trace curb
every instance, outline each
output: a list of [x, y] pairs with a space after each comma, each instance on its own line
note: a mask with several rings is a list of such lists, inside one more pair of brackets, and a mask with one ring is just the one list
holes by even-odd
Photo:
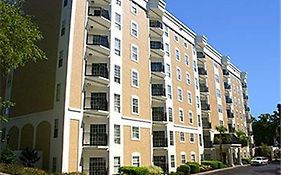
[[197, 175], [201, 175], [212, 174], [213, 173], [225, 171], [237, 168], [251, 166], [249, 165], [239, 165], [237, 166], [224, 168], [222, 169], [213, 170], [200, 173], [195, 174]]

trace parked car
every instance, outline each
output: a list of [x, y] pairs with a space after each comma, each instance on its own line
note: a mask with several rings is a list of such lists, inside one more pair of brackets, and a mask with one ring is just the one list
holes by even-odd
[[264, 157], [254, 157], [251, 161], [251, 165], [267, 165], [268, 163], [268, 159]]

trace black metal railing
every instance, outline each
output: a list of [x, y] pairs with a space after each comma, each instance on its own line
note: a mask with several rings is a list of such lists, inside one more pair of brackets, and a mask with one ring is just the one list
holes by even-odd
[[233, 112], [230, 111], [232, 110], [227, 110], [227, 117], [230, 118], [234, 118], [234, 116]]
[[162, 84], [152, 84], [152, 96], [166, 96], [165, 87], [164, 89]]
[[202, 67], [198, 67], [198, 71], [199, 75], [207, 75], [207, 70], [206, 69]]
[[156, 138], [158, 137], [155, 138], [154, 134], [153, 136], [153, 147], [167, 147], [168, 145], [168, 139], [166, 138]]
[[210, 103], [209, 105], [207, 101], [201, 101], [201, 109], [204, 110], [208, 110], [206, 111], [210, 110]]
[[247, 88], [247, 83], [242, 83], [242, 88]]
[[165, 108], [161, 107], [153, 107], [152, 110], [152, 117], [153, 121], [167, 121], [167, 113], [165, 112]]
[[[82, 145], [87, 146], [107, 146], [108, 144], [108, 135], [105, 133], [98, 133], [84, 132], [83, 134], [84, 140], [84, 144]], [[85, 139], [89, 140], [89, 144], [85, 144]]]
[[87, 44], [90, 45], [98, 45], [103, 46], [107, 48], [109, 48], [109, 43], [108, 36], [96, 35], [88, 35], [87, 40]]
[[94, 16], [103, 17], [109, 20], [110, 20], [110, 16], [109, 11], [102, 8], [94, 7], [89, 7], [88, 14], [90, 16]]
[[203, 93], [209, 92], [209, 88], [204, 84], [200, 84], [200, 92], [205, 92]]
[[205, 54], [202, 52], [197, 52], [197, 58], [205, 58]]
[[231, 89], [231, 85], [229, 83], [225, 82], [224, 83], [224, 88], [227, 89]]
[[151, 71], [154, 72], [165, 72], [165, 70], [164, 65], [160, 62], [153, 62], [155, 63], [151, 63]]
[[153, 49], [157, 49], [164, 50], [163, 47], [163, 43], [159, 41], [150, 41], [150, 48]]
[[86, 76], [95, 76], [102, 77], [108, 79], [109, 77], [109, 73], [107, 68], [107, 64], [87, 64], [86, 67]]
[[153, 20], [151, 20], [150, 23], [150, 27], [154, 28], [158, 28], [163, 29], [163, 23], [159, 21]]
[[247, 100], [249, 99], [249, 96], [244, 94], [243, 97], [246, 101]]
[[245, 111], [249, 112], [250, 111], [250, 107], [246, 106], [245, 107]]
[[93, 97], [85, 97], [85, 105], [84, 109], [87, 110], [95, 110], [108, 111], [108, 103], [106, 98], [104, 99], [97, 98]]
[[230, 75], [229, 71], [225, 69], [223, 69], [223, 75], [228, 76]]
[[226, 98], [226, 103], [230, 103], [229, 104], [233, 103], [232, 97], [231, 99], [229, 96], [224, 97]]

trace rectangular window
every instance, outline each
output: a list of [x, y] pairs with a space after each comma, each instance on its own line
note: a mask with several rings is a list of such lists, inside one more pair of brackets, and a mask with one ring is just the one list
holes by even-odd
[[166, 75], [169, 77], [171, 77], [171, 68], [170, 64], [166, 64]]
[[188, 92], [188, 104], [192, 104], [192, 96], [191, 92]]
[[202, 116], [198, 115], [198, 120], [197, 118], [198, 122], [198, 126], [201, 127], [201, 117]]
[[190, 74], [188, 73], [186, 73], [186, 82], [189, 86], [191, 83]]
[[197, 64], [195, 60], [193, 62], [193, 66], [194, 72], [197, 72]]
[[177, 43], [179, 41], [179, 37], [177, 33], [174, 33], [174, 39]]
[[114, 111], [120, 113], [121, 112], [121, 108], [120, 103], [121, 105], [120, 100], [120, 95], [118, 94], [114, 94]]
[[179, 118], [180, 122], [184, 122], [184, 113], [182, 109], [179, 109]]
[[185, 154], [181, 154], [181, 163], [184, 164], [186, 163], [186, 155]]
[[120, 157], [114, 157], [114, 172], [115, 174], [119, 174], [119, 169], [121, 165]]
[[176, 74], [177, 76], [177, 80], [181, 81], [181, 69], [179, 68], [177, 68]]
[[180, 132], [180, 142], [185, 142], [185, 136], [184, 132]]
[[64, 7], [66, 7], [68, 3], [68, 0], [64, 0]]
[[121, 84], [120, 83], [120, 78], [121, 80], [120, 71], [120, 66], [116, 65], [114, 67], [114, 82]]
[[172, 122], [173, 122], [173, 110], [170, 106], [168, 109], [168, 111], [169, 121]]
[[200, 101], [199, 96], [196, 96], [196, 100], [197, 108], [200, 108]]
[[139, 76], [137, 71], [133, 70], [132, 69], [131, 76], [131, 82], [133, 87], [138, 87], [139, 85]]
[[141, 128], [137, 127], [132, 127], [132, 139], [135, 140], [139, 140], [140, 139], [140, 135], [139, 130]]
[[169, 99], [172, 99], [172, 90], [171, 85], [167, 85], [167, 95]]
[[61, 93], [60, 95], [61, 88], [61, 85], [62, 84], [58, 83], [56, 89], [56, 100], [57, 102], [60, 101], [60, 97]]
[[199, 134], [199, 142], [200, 146], [204, 145], [202, 143], [202, 136], [203, 135]]
[[175, 51], [176, 60], [179, 61], [180, 61], [180, 52], [177, 48]]
[[59, 120], [57, 119], [55, 119], [54, 122], [54, 136], [52, 137], [57, 138], [58, 136], [58, 131], [59, 127], [58, 124]]
[[195, 139], [194, 141], [194, 133], [190, 133], [190, 142], [193, 143], [194, 143]]
[[132, 100], [132, 113], [135, 114], [139, 114], [139, 99], [135, 97], [133, 97]]
[[138, 24], [134, 22], [131, 22], [131, 35], [135, 37], [138, 37]]
[[62, 37], [65, 33], [66, 27], [66, 20], [64, 20], [62, 21], [61, 30], [61, 35]]
[[59, 57], [58, 66], [59, 68], [63, 66], [64, 50], [61, 50], [59, 53]]
[[138, 47], [134, 45], [132, 45], [131, 48], [131, 60], [136, 61], [138, 61]]
[[52, 170], [53, 172], [57, 172], [57, 158], [55, 157], [53, 157], [52, 164]]
[[178, 88], [178, 100], [182, 102], [183, 100], [183, 93], [181, 88]]
[[193, 116], [192, 112], [189, 112], [189, 123], [191, 123], [192, 125], [193, 121]]
[[167, 56], [170, 56], [170, 47], [168, 43], [165, 43], [165, 52]]
[[131, 4], [131, 13], [135, 15], [137, 15], [138, 11], [137, 10], [137, 4], [133, 2]]
[[170, 145], [174, 145], [174, 135], [173, 131], [170, 131]]
[[221, 98], [221, 91], [218, 89], [216, 89], [216, 94], [218, 98]]
[[116, 144], [120, 144], [121, 140], [120, 129], [120, 125], [114, 125], [114, 143]]
[[92, 157], [88, 160], [90, 160], [89, 163], [89, 175], [104, 174], [106, 174], [106, 162], [105, 158], [101, 157]]
[[115, 13], [115, 28], [119, 30], [121, 30], [121, 15], [117, 13]]
[[195, 78], [195, 86], [197, 90], [199, 89], [199, 85], [198, 80], [199, 79]]
[[216, 74], [215, 77], [216, 82], [219, 83], [220, 81], [219, 75]]
[[138, 156], [133, 156], [132, 159], [132, 166], [139, 167], [140, 165], [140, 157]]
[[166, 24], [164, 28], [165, 34], [165, 36], [168, 37], [169, 35], [169, 28]]
[[183, 44], [185, 48], [188, 48], [188, 44], [186, 40], [184, 40]]
[[119, 56], [121, 55], [121, 40], [120, 40], [117, 38], [115, 38], [115, 54]]
[[218, 104], [218, 112], [221, 113], [223, 112], [222, 107], [222, 105]]
[[185, 63], [188, 67], [189, 63], [189, 57], [186, 53], [185, 55]]
[[173, 155], [171, 155], [171, 167], [174, 168], [175, 168], [175, 156]]
[[194, 162], [196, 161], [196, 157], [195, 154], [191, 154], [191, 161]]

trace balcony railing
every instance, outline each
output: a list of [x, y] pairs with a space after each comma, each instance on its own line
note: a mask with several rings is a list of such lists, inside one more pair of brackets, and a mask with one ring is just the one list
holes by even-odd
[[247, 88], [247, 84], [246, 83], [242, 83], [242, 88]]
[[208, 110], [206, 111], [210, 110], [210, 103], [209, 105], [207, 101], [201, 101], [201, 109], [204, 110]]
[[150, 41], [150, 48], [153, 49], [157, 49], [164, 50], [163, 47], [163, 43], [159, 41]]
[[225, 82], [224, 81], [224, 85], [225, 89], [231, 89], [231, 85], [229, 83]]
[[92, 97], [85, 97], [85, 105], [84, 109], [87, 110], [95, 110], [108, 111], [108, 104], [107, 99], [103, 99]]
[[232, 110], [227, 110], [227, 117], [230, 118], [234, 118], [234, 116], [233, 112], [230, 111]]
[[164, 74], [165, 70], [164, 65], [160, 62], [154, 63], [156, 62], [152, 63], [151, 64], [151, 71], [154, 72], [163, 72]]
[[151, 20], [150, 23], [150, 27], [163, 29], [163, 23], [159, 21]]
[[168, 139], [166, 138], [154, 138], [157, 136], [153, 135], [153, 147], [167, 147], [168, 145]]
[[158, 121], [163, 122], [167, 121], [167, 115], [165, 111], [165, 108], [161, 107], [153, 107], [152, 110], [152, 117], [153, 121]]
[[230, 103], [229, 104], [233, 103], [233, 100], [228, 96], [226, 96], [226, 103]]
[[246, 101], [247, 100], [249, 99], [249, 96], [244, 94], [243, 97]]
[[[97, 133], [85, 132], [83, 133], [84, 139], [84, 144], [82, 145], [87, 146], [107, 146], [108, 144], [108, 135], [105, 133]], [[85, 141], [86, 139], [89, 140], [89, 144], [85, 144]]]
[[200, 84], [200, 92], [204, 92], [205, 93], [209, 92], [209, 88], [204, 84]]
[[95, 16], [102, 17], [108, 20], [110, 20], [110, 18], [109, 11], [102, 8], [94, 7], [89, 7], [88, 14], [90, 16]]
[[245, 107], [245, 111], [249, 112], [250, 111], [250, 107], [246, 106]]
[[197, 58], [205, 58], [205, 54], [202, 52], [197, 52]]
[[230, 75], [230, 72], [228, 70], [224, 69], [223, 70], [223, 75], [228, 76]]
[[108, 36], [96, 35], [88, 35], [87, 40], [87, 44], [90, 45], [98, 45], [103, 46], [107, 48], [109, 48], [109, 43]]
[[207, 75], [207, 70], [205, 68], [199, 67], [198, 66], [198, 71], [199, 75]]
[[152, 84], [152, 96], [166, 96], [165, 87], [164, 89], [162, 84]]
[[86, 76], [102, 77], [108, 79], [109, 77], [109, 73], [107, 68], [107, 64], [87, 64], [86, 67]]

